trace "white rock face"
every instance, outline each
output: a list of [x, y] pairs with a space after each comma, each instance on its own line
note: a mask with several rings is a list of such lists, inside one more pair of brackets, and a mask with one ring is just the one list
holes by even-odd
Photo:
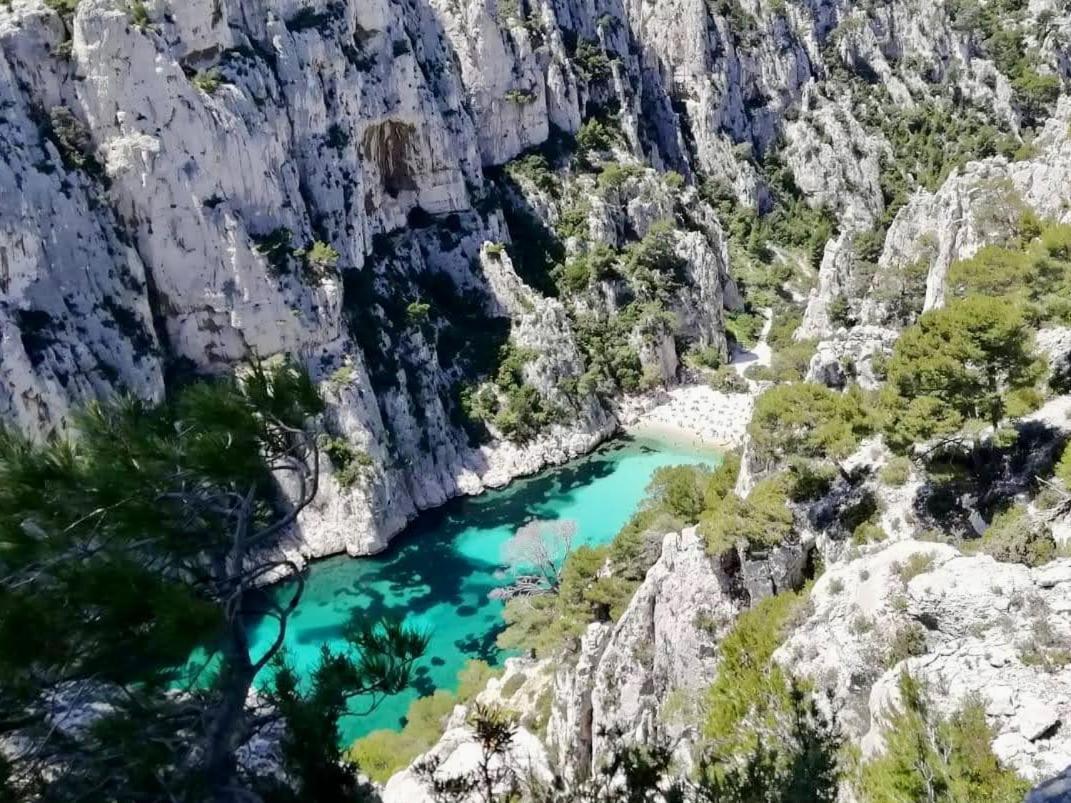
[[738, 603], [729, 595], [729, 578], [711, 561], [694, 527], [664, 537], [661, 554], [611, 632], [605, 624], [592, 624], [583, 640], [577, 665], [563, 668], [555, 685], [555, 704], [548, 729], [548, 744], [569, 771], [585, 775], [613, 743], [622, 739], [641, 743], [657, 732], [683, 737], [686, 721], [696, 715], [703, 690], [713, 679], [716, 666], [715, 645], [738, 612]]
[[947, 268], [953, 261], [970, 257], [984, 245], [1001, 242], [1012, 233], [1024, 208], [1033, 209], [1040, 217], [1065, 222], [1070, 221], [1071, 139], [1067, 131], [1071, 116], [1071, 100], [1062, 98], [1055, 113], [1035, 140], [1036, 155], [1014, 163], [998, 157], [970, 163], [960, 172], [952, 174], [936, 193], [918, 192], [898, 214], [889, 230], [880, 264], [881, 270], [898, 270], [922, 258], [929, 266], [925, 302], [925, 309], [943, 305]]
[[[964, 557], [947, 545], [904, 540], [880, 547], [852, 561], [832, 566], [815, 584], [811, 596], [814, 611], [775, 654], [775, 660], [833, 692], [835, 701], [842, 705], [841, 721], [850, 734], [863, 737], [864, 753], [880, 750], [882, 729], [897, 698], [897, 681], [904, 668], [928, 686], [931, 704], [944, 715], [954, 712], [972, 695], [981, 696], [995, 734], [993, 748], [997, 756], [1028, 778], [1037, 781], [1061, 771], [1071, 760], [1071, 731], [1065, 726], [1071, 714], [1071, 667], [1045, 664], [1046, 651], [1065, 649], [1071, 642], [1071, 563], [1065, 559], [1035, 570], [1021, 565], [999, 563], [987, 556]], [[921, 639], [916, 656], [890, 654], [897, 633], [913, 626]]]
[[[435, 773], [436, 780], [447, 780], [460, 777], [467, 777], [480, 767], [485, 758], [483, 748], [475, 739], [472, 730], [465, 725], [449, 729], [434, 747], [419, 760], [433, 759], [440, 762]], [[514, 768], [520, 777], [529, 778], [544, 784], [550, 783], [554, 776], [547, 762], [545, 749], [537, 736], [520, 727], [515, 734], [512, 743], [504, 756], [495, 755], [490, 758], [489, 764], [492, 773], [498, 773], [504, 765]], [[393, 775], [384, 788], [381, 796], [383, 803], [435, 803], [437, 799], [423, 778], [411, 769]], [[463, 799], [463, 803], [474, 803], [483, 799], [477, 791]], [[504, 794], [509, 788], [500, 788], [495, 793]]]

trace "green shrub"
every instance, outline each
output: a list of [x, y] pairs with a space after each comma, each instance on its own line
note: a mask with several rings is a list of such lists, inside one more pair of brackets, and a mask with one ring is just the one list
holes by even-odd
[[389, 730], [377, 730], [354, 742], [348, 753], [348, 758], [375, 781], [384, 782], [397, 771], [409, 765], [417, 756], [431, 748], [443, 733], [445, 723], [458, 700], [452, 693], [437, 689], [431, 696], [419, 698], [411, 703], [406, 716], [406, 724], [400, 733]]
[[777, 382], [794, 382], [802, 380], [806, 374], [817, 347], [817, 341], [812, 339], [796, 341], [774, 350], [771, 357], [771, 369]]
[[91, 175], [98, 177], [104, 177], [104, 167], [95, 157], [92, 139], [87, 127], [66, 106], [56, 106], [50, 109], [47, 128], [64, 162], [68, 167], [82, 170]]
[[628, 181], [642, 174], [644, 169], [636, 165], [614, 162], [607, 162], [602, 168], [597, 180], [597, 184], [600, 194], [605, 197], [620, 190]]
[[744, 372], [744, 377], [756, 382], [777, 382], [778, 376], [770, 366], [755, 364], [747, 367]]
[[385, 729], [374, 731], [354, 742], [347, 754], [347, 758], [359, 767], [369, 778], [380, 783], [386, 782], [393, 774], [406, 766], [422, 752], [421, 746], [415, 743], [406, 733]]
[[559, 270], [556, 277], [560, 287], [564, 293], [578, 293], [584, 291], [594, 282], [611, 277], [616, 274], [616, 265], [620, 256], [614, 249], [602, 244], [598, 244], [590, 250], [572, 257]]
[[718, 648], [720, 657], [717, 677], [707, 693], [707, 715], [702, 734], [714, 744], [723, 755], [742, 755], [753, 749], [763, 731], [775, 731], [779, 716], [789, 706], [789, 680], [783, 670], [771, 658], [787, 634], [793, 615], [799, 608], [804, 597], [793, 592], [784, 592], [775, 596], [766, 598], [738, 617]]
[[888, 647], [885, 657], [884, 663], [887, 668], [909, 658], [925, 654], [927, 648], [925, 627], [915, 622], [911, 622], [897, 628]]
[[980, 549], [1000, 561], [1021, 563], [1034, 567], [1047, 563], [1056, 557], [1056, 544], [1048, 527], [1031, 521], [1024, 505], [1017, 505], [996, 515], [991, 525], [982, 536]]
[[573, 64], [579, 76], [589, 82], [601, 80], [609, 77], [611, 73], [611, 61], [597, 42], [589, 40], [584, 40], [579, 43], [573, 56]]
[[700, 521], [700, 532], [706, 539], [707, 551], [713, 555], [720, 555], [740, 541], [744, 541], [749, 550], [760, 551], [780, 545], [792, 534], [794, 525], [793, 515], [788, 505], [787, 491], [790, 483], [785, 475], [777, 475], [757, 483], [746, 499], [742, 500], [734, 494], [728, 494], [706, 510]]
[[743, 348], [750, 349], [757, 345], [764, 322], [764, 318], [756, 313], [740, 311], [741, 312], [730, 311], [725, 314], [725, 332], [732, 340]]
[[143, 29], [150, 27], [151, 23], [151, 17], [149, 13], [148, 8], [142, 0], [133, 0], [128, 7], [128, 13], [131, 23], [136, 27]]
[[251, 235], [254, 245], [254, 251], [264, 256], [273, 275], [279, 275], [289, 271], [291, 258], [294, 254], [292, 231], [280, 225], [263, 235]]
[[364, 480], [374, 468], [374, 462], [367, 452], [356, 448], [344, 438], [331, 437], [325, 434], [320, 436], [317, 443], [330, 460], [334, 470], [333, 476], [340, 486], [344, 488], [350, 488]]
[[726, 365], [718, 369], [708, 377], [708, 385], [717, 392], [730, 394], [745, 393], [749, 391], [749, 386], [747, 382], [737, 371], [734, 367]]
[[933, 553], [928, 553], [918, 552], [911, 555], [905, 563], [896, 565], [896, 570], [902, 581], [905, 584], [909, 583], [913, 578], [930, 571], [934, 568], [935, 559]]
[[697, 522], [705, 507], [705, 491], [712, 473], [707, 467], [700, 465], [663, 466], [655, 470], [647, 486], [643, 506], [653, 508], [689, 523]]
[[470, 658], [458, 674], [458, 688], [456, 693], [458, 702], [466, 703], [475, 698], [486, 686], [490, 679], [501, 676], [503, 670], [491, 666], [485, 661]]
[[723, 353], [721, 349], [713, 346], [702, 348], [696, 348], [688, 352], [685, 356], [685, 361], [693, 367], [716, 370], [722, 367], [729, 368], [730, 371], [735, 374], [729, 366], [722, 366], [723, 360]]
[[45, 5], [62, 16], [68, 18], [72, 17], [77, 9], [80, 0], [45, 0]]
[[504, 99], [512, 103], [519, 105], [527, 105], [535, 101], [536, 97], [534, 93], [528, 90], [510, 89], [503, 94]]
[[222, 78], [218, 70], [213, 69], [197, 72], [190, 81], [198, 90], [210, 95], [214, 94], [222, 82]]
[[1038, 382], [1039, 368], [1032, 353], [1033, 341], [1021, 311], [1017, 306], [995, 298], [973, 295], [922, 315], [916, 324], [906, 330], [897, 342], [887, 366], [888, 386], [883, 402], [888, 412], [886, 431], [890, 444], [902, 448], [957, 431], [965, 421], [976, 419], [997, 427], [1006, 415], [1009, 396], [1015, 391], [1033, 387]]
[[734, 455], [727, 455], [714, 472], [699, 465], [665, 467], [655, 472], [637, 511], [608, 544], [596, 548], [585, 546], [574, 549], [564, 561], [557, 593], [508, 601], [503, 615], [507, 626], [497, 640], [502, 649], [532, 649], [542, 656], [551, 654], [578, 638], [589, 623], [596, 621], [613, 621], [620, 617], [636, 589], [658, 557], [664, 534], [677, 531], [695, 521], [708, 500], [730, 491], [740, 462]]
[[894, 487], [899, 487], [904, 485], [909, 478], [912, 467], [912, 464], [909, 458], [902, 456], [895, 456], [888, 461], [881, 469], [879, 473], [880, 480], [885, 484]]
[[577, 133], [576, 140], [578, 152], [582, 155], [606, 152], [610, 150], [619, 136], [617, 132], [608, 125], [597, 118], [591, 118], [583, 123]]
[[885, 750], [881, 756], [863, 765], [859, 785], [862, 798], [872, 803], [897, 803], [926, 800], [936, 803], [1019, 803], [1031, 786], [1012, 771], [1003, 767], [992, 751], [991, 744], [994, 735], [986, 720], [984, 702], [972, 697], [952, 716], [945, 718], [931, 711], [922, 686], [905, 672], [900, 679], [901, 703], [892, 716], [885, 737]]
[[788, 493], [789, 498], [796, 502], [800, 502], [817, 499], [829, 491], [837, 475], [837, 471], [833, 466], [817, 461], [800, 458], [795, 458], [790, 461], [789, 466], [790, 487]]
[[877, 543], [883, 541], [887, 535], [884, 530], [879, 524], [869, 521], [863, 521], [856, 526], [852, 531], [852, 544], [861, 545], [869, 543]]
[[710, 475], [704, 493], [705, 507], [710, 507], [721, 502], [727, 495], [733, 492], [739, 473], [741, 462], [738, 452], [729, 452], [724, 455], [721, 462]]
[[519, 157], [506, 164], [505, 171], [516, 180], [529, 182], [537, 188], [555, 196], [559, 190], [559, 181], [551, 170], [546, 158], [542, 154], [530, 153]]
[[1061, 483], [1066, 490], [1071, 490], [1071, 443], [1064, 447], [1061, 457], [1054, 467], [1054, 478]]
[[322, 270], [333, 268], [338, 264], [340, 257], [339, 252], [329, 244], [320, 240], [315, 240], [305, 254], [306, 261], [311, 265]]
[[758, 398], [748, 430], [756, 459], [767, 466], [788, 457], [843, 459], [853, 452], [861, 439], [871, 431], [871, 423], [861, 395], [855, 387], [843, 394], [815, 383], [798, 383], [771, 387]]

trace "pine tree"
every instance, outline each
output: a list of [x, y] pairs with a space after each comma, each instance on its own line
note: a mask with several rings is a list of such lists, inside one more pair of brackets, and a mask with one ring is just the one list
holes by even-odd
[[[270, 548], [318, 493], [319, 454], [307, 424], [322, 406], [309, 377], [289, 363], [257, 364], [237, 378], [189, 384], [160, 406], [129, 399], [92, 405], [74, 422], [78, 438], [36, 443], [11, 432], [0, 432], [0, 739], [15, 745], [0, 776], [8, 794], [49, 800], [255, 800], [270, 781], [249, 776], [238, 764], [238, 749], [260, 730], [282, 721], [290, 738], [286, 769], [299, 791], [314, 784], [322, 764], [306, 761], [309, 751], [337, 757], [337, 721], [350, 695], [397, 691], [408, 683], [410, 667], [427, 642], [396, 624], [368, 625], [353, 632], [353, 653], [325, 654], [309, 688], [300, 687], [291, 671], [280, 670], [264, 697], [275, 705], [253, 708], [248, 702], [256, 679], [278, 656], [288, 622], [303, 593], [300, 568]], [[246, 628], [253, 615], [277, 621], [278, 639], [263, 655], [251, 655]], [[260, 583], [289, 571], [296, 579], [285, 596], [257, 593]], [[195, 647], [208, 651], [210, 671], [192, 677], [183, 667]], [[335, 788], [353, 786], [353, 771], [329, 778]]]

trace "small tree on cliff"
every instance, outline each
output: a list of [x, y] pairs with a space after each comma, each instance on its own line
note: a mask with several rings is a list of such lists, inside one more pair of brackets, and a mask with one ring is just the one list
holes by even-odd
[[493, 598], [506, 599], [518, 596], [529, 596], [556, 592], [559, 586], [562, 569], [571, 550], [576, 531], [576, 522], [571, 520], [538, 520], [522, 525], [503, 547], [503, 557], [510, 568], [515, 578], [511, 584], [492, 593]]
[[885, 407], [889, 410], [889, 436], [896, 445], [907, 445], [955, 433], [965, 422], [978, 421], [997, 426], [1024, 401], [1040, 376], [1032, 351], [1032, 337], [1019, 307], [1005, 300], [981, 296], [969, 296], [946, 307], [923, 314], [915, 325], [906, 330], [897, 342], [887, 370], [888, 390]]
[[[300, 568], [270, 548], [317, 493], [320, 457], [305, 423], [322, 405], [306, 375], [287, 362], [270, 366], [254, 365], [239, 379], [191, 384], [159, 407], [130, 400], [91, 406], [77, 421], [78, 440], [37, 444], [10, 432], [0, 432], [0, 738], [7, 759], [0, 763], [0, 792], [50, 801], [99, 800], [255, 801], [273, 785], [272, 799], [334, 799], [357, 791], [355, 772], [338, 766], [337, 722], [350, 695], [396, 691], [408, 684], [410, 668], [426, 641], [392, 623], [353, 629], [354, 655], [325, 652], [309, 688], [299, 688], [295, 676], [282, 665], [265, 696], [276, 705], [255, 710], [248, 703], [255, 678], [280, 655], [287, 624], [303, 592]], [[286, 718], [285, 769], [298, 788], [296, 793], [241, 769], [238, 749], [260, 731]], [[278, 636], [264, 654], [252, 655], [246, 629], [255, 615], [277, 622]], [[190, 678], [181, 668], [196, 647], [208, 649], [212, 677]], [[280, 595], [257, 592], [258, 583], [289, 570], [297, 580]], [[289, 502], [279, 498], [279, 479], [291, 489]]]

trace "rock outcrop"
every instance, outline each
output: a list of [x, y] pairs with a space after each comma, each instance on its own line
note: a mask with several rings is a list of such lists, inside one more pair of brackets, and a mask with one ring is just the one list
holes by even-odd
[[1071, 563], [1062, 559], [1039, 569], [998, 562], [987, 556], [964, 556], [948, 545], [905, 540], [878, 547], [859, 558], [832, 566], [815, 584], [811, 594], [812, 612], [775, 654], [775, 659], [831, 693], [846, 732], [861, 740], [866, 754], [880, 749], [883, 728], [896, 701], [898, 677], [906, 669], [931, 691], [931, 703], [943, 714], [951, 714], [973, 695], [982, 698], [994, 733], [993, 750], [999, 758], [1028, 778], [1039, 781], [1064, 769], [1071, 761], [1071, 732], [1067, 727], [1071, 701], [1071, 671], [1060, 656], [1071, 638]]
[[681, 740], [681, 756], [687, 756], [690, 724], [701, 703], [701, 695], [714, 677], [717, 659], [714, 647], [739, 610], [739, 603], [731, 593], [729, 578], [706, 553], [704, 540], [692, 528], [665, 536], [661, 555], [611, 631], [602, 622], [591, 625], [583, 640], [576, 665], [562, 667], [555, 682], [555, 701], [546, 736], [552, 753], [567, 770], [582, 777], [596, 767], [600, 756], [608, 755], [610, 745], [621, 740], [643, 743], [657, 734]]

